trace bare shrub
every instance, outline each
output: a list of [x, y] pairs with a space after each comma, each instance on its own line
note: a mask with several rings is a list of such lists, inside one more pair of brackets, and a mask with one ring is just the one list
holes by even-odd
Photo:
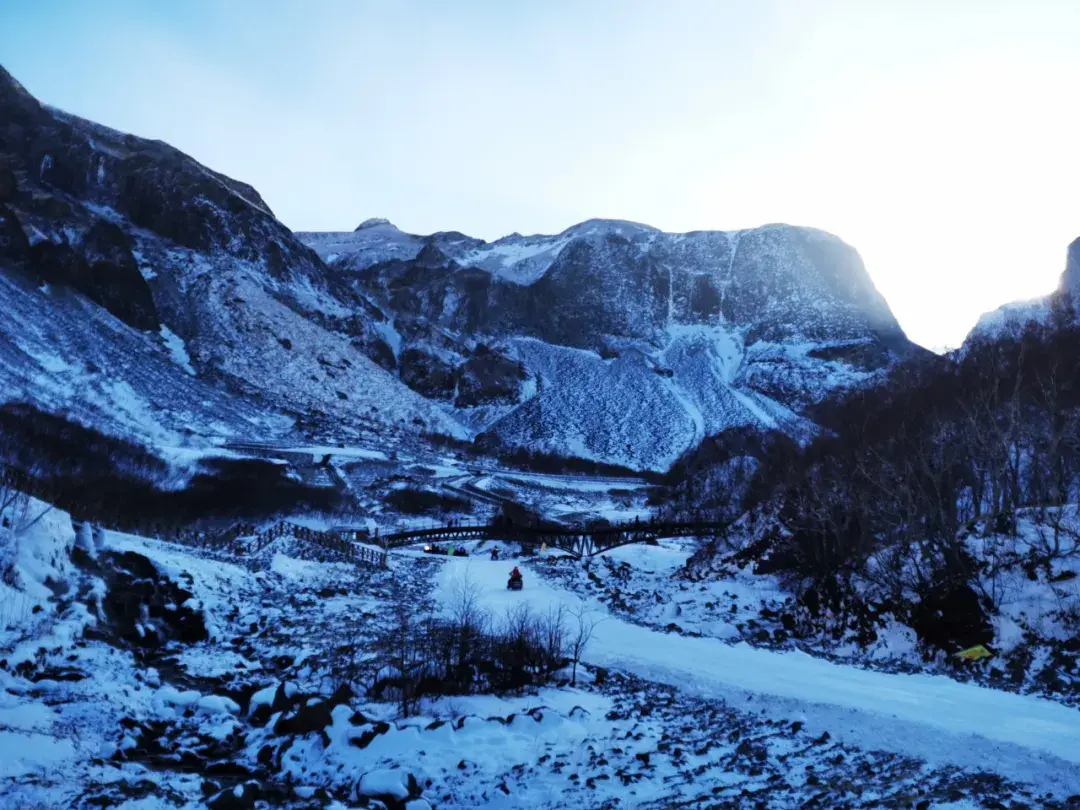
[[479, 604], [479, 589], [466, 571], [452, 587], [447, 617], [426, 616], [418, 619], [406, 598], [395, 600], [393, 624], [376, 643], [377, 674], [368, 693], [379, 699], [390, 697], [396, 701], [403, 716], [414, 713], [418, 702], [424, 698], [445, 695], [511, 691], [542, 684], [571, 661], [570, 650], [575, 648], [579, 656], [592, 631], [589, 624], [585, 633], [578, 627], [578, 645], [574, 647], [573, 627], [568, 628], [566, 608], [559, 606], [538, 614], [522, 603], [514, 606], [496, 620]]

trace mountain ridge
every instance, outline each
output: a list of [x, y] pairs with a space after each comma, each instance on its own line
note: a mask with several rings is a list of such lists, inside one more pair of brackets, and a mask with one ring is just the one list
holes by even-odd
[[206, 440], [275, 437], [305, 430], [304, 423], [325, 420], [352, 430], [415, 431], [414, 419], [433, 429], [465, 436], [458, 423], [370, 361], [363, 343], [372, 326], [359, 301], [336, 284], [318, 255], [296, 239], [253, 188], [210, 169], [167, 144], [138, 138], [42, 105], [0, 67], [0, 233], [0, 298], [9, 317], [0, 327], [0, 378], [9, 399], [25, 399], [143, 442], [181, 444], [196, 436]]
[[[379, 311], [396, 347], [386, 365], [427, 396], [449, 402], [473, 429], [509, 444], [654, 470], [664, 468], [706, 434], [746, 425], [785, 429], [805, 438], [814, 432], [803, 412], [831, 390], [870, 380], [875, 372], [915, 350], [870, 279], [856, 251], [837, 237], [817, 229], [777, 224], [736, 231], [698, 231], [675, 235], [625, 220], [586, 220], [552, 235], [511, 235], [489, 242], [452, 231], [423, 236], [406, 233], [379, 218], [354, 231], [297, 234]], [[477, 342], [506, 374], [491, 381], [492, 395], [487, 402], [461, 402], [457, 396], [461, 370], [471, 363]], [[662, 437], [643, 448], [624, 425], [637, 419]]]
[[0, 296], [13, 316], [0, 331], [0, 378], [10, 393], [160, 443], [364, 434], [381, 442], [414, 441], [428, 431], [645, 469], [664, 470], [706, 435], [741, 425], [783, 430], [803, 440], [815, 433], [808, 408], [838, 389], [864, 384], [913, 349], [852, 247], [821, 230], [791, 226], [671, 234], [624, 220], [588, 219], [554, 235], [508, 236], [489, 243], [452, 230], [418, 237], [376, 218], [347, 233], [295, 234], [277, 220], [255, 188], [216, 172], [163, 142], [138, 138], [41, 105], [6, 73], [0, 73], [0, 108], [9, 124], [0, 130], [0, 228], [4, 235]]

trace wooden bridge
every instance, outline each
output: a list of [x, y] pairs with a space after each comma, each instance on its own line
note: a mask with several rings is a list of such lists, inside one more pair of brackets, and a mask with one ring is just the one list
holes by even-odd
[[500, 520], [487, 524], [448, 524], [436, 527], [381, 535], [371, 535], [365, 530], [338, 528], [335, 532], [345, 540], [373, 542], [388, 550], [421, 543], [452, 543], [473, 540], [500, 540], [520, 543], [535, 548], [544, 545], [562, 550], [579, 557], [593, 556], [618, 547], [636, 543], [650, 543], [662, 538], [702, 536], [714, 536], [724, 531], [730, 524], [715, 522], [635, 522], [606, 526], [574, 528], [555, 524], [523, 525], [504, 520]]

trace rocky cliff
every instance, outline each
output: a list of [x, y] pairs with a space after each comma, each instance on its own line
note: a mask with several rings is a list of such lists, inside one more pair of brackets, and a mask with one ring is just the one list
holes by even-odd
[[254, 189], [211, 170], [164, 143], [133, 137], [43, 106], [0, 67], [0, 308], [0, 385], [5, 401], [26, 400], [117, 432], [163, 443], [179, 443], [197, 433], [209, 438], [270, 438], [291, 433], [314, 420], [360, 431], [417, 430], [417, 426], [465, 435], [455, 420], [370, 360], [380, 341], [363, 301], [345, 285], [337, 285], [320, 258], [280, 223]]
[[[375, 218], [349, 233], [299, 235], [384, 316], [381, 328], [393, 353], [383, 363], [425, 396], [447, 402], [476, 430], [488, 432], [506, 443], [653, 469], [664, 468], [708, 434], [739, 425], [778, 428], [806, 437], [815, 429], [801, 416], [807, 407], [835, 388], [861, 383], [912, 348], [854, 250], [835, 237], [813, 229], [774, 225], [745, 231], [672, 234], [630, 222], [591, 219], [554, 236], [511, 236], [489, 243], [453, 231], [424, 237], [403, 233], [385, 220]], [[484, 367], [479, 382], [471, 369]]]

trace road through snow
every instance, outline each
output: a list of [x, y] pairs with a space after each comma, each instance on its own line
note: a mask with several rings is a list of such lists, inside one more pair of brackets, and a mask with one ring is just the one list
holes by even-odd
[[[582, 659], [589, 663], [626, 672], [706, 698], [721, 699], [741, 709], [803, 722], [846, 742], [865, 748], [897, 751], [935, 763], [947, 763], [966, 768], [996, 771], [1010, 778], [1038, 782], [1065, 794], [1080, 792], [1080, 711], [1051, 701], [962, 683], [938, 675], [892, 674], [837, 664], [796, 651], [773, 651], [715, 639], [658, 632], [611, 616], [600, 603], [589, 603], [602, 618]], [[510, 606], [524, 602], [540, 612], [556, 604], [578, 605], [578, 596], [548, 584], [521, 562], [527, 585], [521, 593], [506, 590], [506, 580], [513, 563], [475, 557], [447, 559], [440, 575], [439, 598], [449, 608], [465, 580], [497, 618]]]

